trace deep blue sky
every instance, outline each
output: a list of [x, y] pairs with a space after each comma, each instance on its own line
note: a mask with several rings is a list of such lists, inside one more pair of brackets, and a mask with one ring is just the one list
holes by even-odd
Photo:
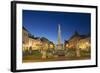
[[64, 40], [68, 40], [74, 33], [76, 31], [77, 31], [81, 34], [86, 34], [90, 33], [91, 29], [91, 15], [88, 13], [73, 13], [69, 12], [71, 13], [65, 12], [56, 12], [40, 11], [35, 11], [27, 10], [23, 10], [23, 26], [32, 34], [37, 37], [45, 37], [49, 39], [49, 40], [55, 42], [53, 43], [57, 43], [58, 35], [58, 30], [57, 32], [58, 26], [59, 23], [61, 27], [61, 40], [63, 44]]

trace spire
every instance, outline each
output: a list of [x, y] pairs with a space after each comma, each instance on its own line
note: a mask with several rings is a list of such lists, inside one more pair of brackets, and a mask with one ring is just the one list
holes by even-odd
[[58, 24], [58, 44], [61, 44], [61, 33], [60, 24]]

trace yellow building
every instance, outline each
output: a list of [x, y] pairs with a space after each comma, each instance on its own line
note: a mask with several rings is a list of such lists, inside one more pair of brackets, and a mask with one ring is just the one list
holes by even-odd
[[86, 50], [86, 51], [90, 50], [91, 46], [90, 37], [88, 37], [83, 39], [82, 39], [77, 43], [77, 47], [81, 49], [82, 50]]
[[46, 50], [54, 48], [54, 46], [53, 42], [51, 42], [47, 39], [43, 37], [41, 38], [35, 37], [29, 33], [27, 29], [23, 27], [22, 32], [22, 42], [23, 40], [22, 45], [22, 50], [24, 51], [29, 50], [27, 51], [32, 50]]
[[29, 36], [29, 48], [31, 48], [33, 50], [40, 50], [42, 47], [42, 43], [40, 39], [38, 38], [30, 38]]
[[48, 50], [49, 46], [48, 42], [42, 41], [42, 46], [41, 50]]
[[76, 32], [75, 32], [73, 36], [67, 41], [65, 41], [65, 42], [64, 45], [65, 43], [65, 48], [74, 49], [76, 48], [76, 45], [82, 37]]
[[79, 35], [76, 31], [75, 34], [67, 41], [65, 41], [64, 46], [65, 44], [65, 48], [70, 49], [78, 49], [76, 48], [85, 49], [90, 48], [91, 47], [90, 43], [91, 45], [90, 40], [90, 36], [84, 35]]
[[22, 45], [23, 49], [22, 50], [24, 51], [28, 49], [29, 40], [28, 36], [28, 32], [26, 28], [23, 27], [22, 32]]
[[55, 48], [55, 44], [52, 42], [50, 42], [49, 45], [49, 49], [54, 49]]

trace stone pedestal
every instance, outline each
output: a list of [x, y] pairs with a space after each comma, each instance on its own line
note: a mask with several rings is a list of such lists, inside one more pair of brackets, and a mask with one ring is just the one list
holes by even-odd
[[54, 55], [55, 58], [59, 57], [57, 56], [59, 55]]
[[80, 55], [80, 51], [79, 47], [76, 51], [77, 58], [78, 57], [82, 56]]
[[63, 44], [57, 44], [56, 47], [56, 49], [60, 50], [63, 49]]
[[42, 51], [42, 59], [46, 59], [46, 51]]

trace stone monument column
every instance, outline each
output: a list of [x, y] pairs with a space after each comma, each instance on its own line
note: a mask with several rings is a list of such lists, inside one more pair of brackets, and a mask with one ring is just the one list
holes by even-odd
[[57, 46], [56, 46], [58, 50], [64, 49], [63, 48], [63, 44], [61, 42], [61, 28], [59, 23], [58, 28], [58, 42]]
[[58, 26], [58, 44], [61, 44], [61, 34], [60, 23]]

